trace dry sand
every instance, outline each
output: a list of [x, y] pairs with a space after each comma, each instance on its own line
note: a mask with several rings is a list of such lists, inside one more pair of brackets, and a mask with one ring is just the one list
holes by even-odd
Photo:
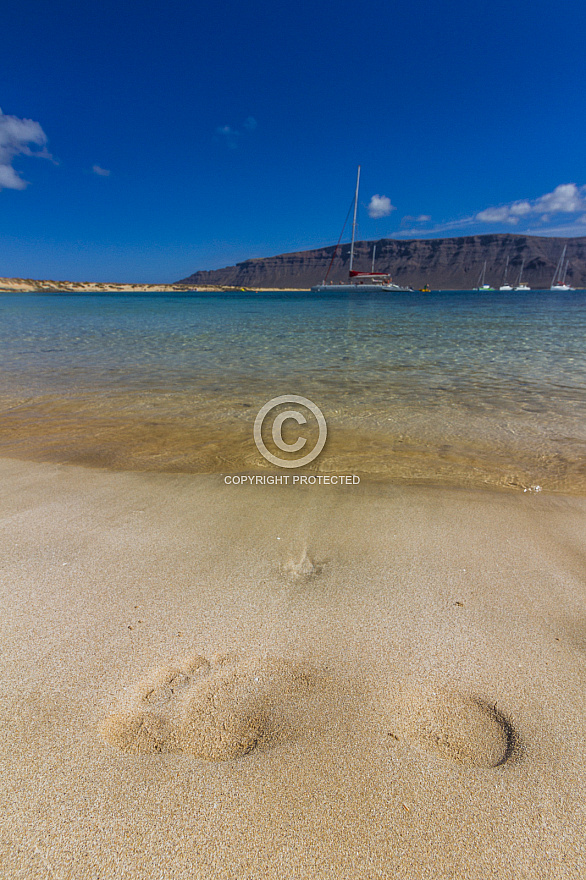
[[[75, 292], [88, 293], [120, 292], [124, 293], [189, 292], [217, 292], [260, 291], [273, 292], [276, 288], [244, 288], [239, 286], [201, 285], [196, 286], [179, 282], [167, 284], [153, 284], [102, 282], [79, 282], [29, 279], [14, 277], [0, 277], [0, 293], [31, 292], [56, 292], [71, 293]], [[285, 291], [303, 291], [309, 288], [288, 288], [278, 288]]]
[[295, 878], [500, 880], [582, 878], [586, 873], [585, 814], [585, 743], [586, 599], [584, 591], [584, 498], [378, 485], [342, 488], [226, 487], [218, 476], [118, 473], [1, 459], [2, 721], [0, 877], [141, 880]]

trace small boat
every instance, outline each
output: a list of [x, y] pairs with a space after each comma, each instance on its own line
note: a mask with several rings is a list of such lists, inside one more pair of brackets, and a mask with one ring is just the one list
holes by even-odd
[[411, 287], [403, 287], [393, 283], [391, 275], [387, 273], [378, 273], [374, 271], [374, 262], [375, 248], [373, 252], [373, 259], [371, 273], [353, 270], [358, 201], [360, 174], [360, 166], [358, 166], [356, 185], [353, 207], [352, 237], [350, 254], [349, 277], [347, 282], [335, 283], [327, 283], [327, 277], [334, 261], [338, 245], [334, 250], [324, 281], [320, 285], [316, 285], [311, 288], [311, 292], [357, 292], [361, 293], [380, 292], [413, 292]]
[[518, 279], [517, 284], [514, 289], [517, 291], [528, 291], [531, 289], [528, 284], [522, 281], [522, 277], [524, 266], [525, 260], [523, 259]]
[[478, 280], [477, 285], [473, 290], [480, 291], [491, 291], [495, 289], [489, 285], [485, 283], [486, 267], [487, 263], [485, 259], [483, 267]]
[[512, 285], [508, 284], [507, 279], [509, 263], [509, 256], [507, 256], [506, 261], [504, 276], [503, 283], [499, 288], [500, 291], [512, 291], [513, 289]]
[[550, 289], [557, 292], [570, 291], [575, 289], [566, 283], [566, 277], [570, 259], [566, 260], [567, 243], [563, 249], [562, 254], [556, 268]]
[[426, 284], [422, 289], [421, 287], [420, 292], [431, 292], [431, 290], [428, 284]]

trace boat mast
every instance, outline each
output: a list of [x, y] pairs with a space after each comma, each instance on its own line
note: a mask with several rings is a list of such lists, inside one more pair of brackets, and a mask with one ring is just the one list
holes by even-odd
[[352, 232], [352, 238], [349, 271], [351, 272], [353, 268], [354, 249], [357, 213], [360, 173], [360, 164], [358, 167], [354, 205]]
[[521, 283], [521, 281], [524, 267], [525, 259], [523, 258], [519, 275], [518, 284], [519, 286]]
[[372, 266], [371, 270], [371, 274], [374, 274], [375, 262], [376, 249], [376, 245], [373, 246]]
[[509, 261], [509, 257], [507, 254], [504, 276], [503, 285], [506, 285], [507, 281], [508, 271]]
[[478, 287], [479, 289], [484, 285], [485, 281], [485, 277], [487, 262], [485, 259], [483, 266], [483, 268], [480, 274], [478, 282]]
[[556, 283], [561, 284], [562, 271], [565, 259], [567, 247], [567, 243], [563, 248], [562, 254], [558, 262], [552, 283], [552, 288]]

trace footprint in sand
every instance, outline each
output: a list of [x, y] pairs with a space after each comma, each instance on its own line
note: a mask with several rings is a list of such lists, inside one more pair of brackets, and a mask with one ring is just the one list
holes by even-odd
[[126, 694], [104, 724], [103, 733], [108, 742], [124, 751], [136, 754], [159, 752], [182, 752], [213, 761], [229, 760], [246, 755], [258, 747], [273, 745], [293, 735], [295, 702], [307, 693], [311, 685], [311, 671], [279, 659], [218, 657], [210, 660], [194, 654], [176, 665], [156, 669]]
[[467, 766], [495, 768], [501, 765], [511, 758], [517, 748], [517, 737], [512, 725], [498, 709], [480, 698], [452, 691], [442, 686], [425, 689], [411, 685], [403, 691], [402, 705], [390, 735], [397, 739], [404, 739], [439, 757]]

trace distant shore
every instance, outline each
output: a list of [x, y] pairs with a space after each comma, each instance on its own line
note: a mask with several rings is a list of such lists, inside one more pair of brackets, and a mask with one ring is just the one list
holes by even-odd
[[[105, 282], [79, 282], [0, 277], [0, 293], [21, 292], [36, 292], [51, 291], [96, 293], [107, 292], [127, 292], [131, 293], [152, 292], [185, 292], [194, 290], [207, 292], [273, 290], [275, 288], [258, 288], [223, 285], [199, 285], [178, 283], [170, 284], [141, 284]], [[286, 290], [303, 290], [309, 288], [282, 288]]]
[[[175, 283], [169, 284], [153, 284], [102, 282], [79, 282], [0, 277], [0, 293], [40, 293], [44, 292], [83, 293], [161, 293], [172, 292], [181, 293], [194, 292], [229, 293], [240, 292], [244, 293], [257, 292], [309, 292], [311, 287], [276, 286], [249, 286]], [[428, 292], [438, 292], [456, 290], [472, 290], [477, 288], [439, 287], [434, 286]], [[529, 292], [549, 289], [549, 287], [540, 288], [532, 287]], [[425, 292], [416, 287], [412, 287], [412, 293]], [[479, 292], [498, 292], [498, 287]], [[337, 283], [331, 285], [331, 292], [336, 291]], [[572, 290], [583, 290], [584, 288], [577, 287]]]
[[[417, 289], [428, 287], [438, 290], [469, 290], [478, 287], [482, 274], [491, 287], [498, 288], [507, 281], [513, 287], [524, 281], [532, 290], [549, 288], [563, 251], [567, 260], [567, 281], [574, 289], [586, 288], [586, 238], [561, 238], [510, 234], [491, 234], [435, 239], [386, 239], [356, 241], [354, 249], [354, 269], [368, 271], [372, 268], [391, 275], [396, 284]], [[186, 277], [176, 279], [179, 283], [227, 285], [254, 288], [309, 288], [327, 278], [335, 283], [347, 280], [350, 266], [350, 247], [346, 244], [244, 260], [234, 265], [212, 270], [199, 270]]]

